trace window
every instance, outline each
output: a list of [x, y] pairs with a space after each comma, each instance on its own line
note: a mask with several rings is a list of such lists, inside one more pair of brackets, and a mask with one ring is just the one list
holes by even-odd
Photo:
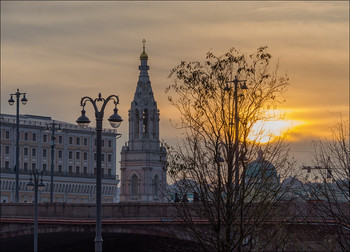
[[87, 167], [84, 167], [84, 174], [87, 174]]
[[94, 139], [94, 146], [96, 146], [97, 141], [98, 140]]
[[105, 141], [103, 140], [101, 140], [101, 146], [104, 147], [105, 145]]
[[112, 147], [112, 141], [110, 140], [108, 140], [108, 147]]
[[10, 147], [9, 146], [5, 146], [5, 154], [7, 154], [7, 156], [10, 152]]
[[27, 142], [28, 140], [28, 133], [27, 132], [23, 135], [26, 137], [24, 137]]
[[24, 171], [27, 171], [28, 169], [28, 163], [24, 163], [23, 166]]
[[5, 168], [8, 169], [9, 169], [9, 161], [5, 161]]
[[146, 108], [143, 112], [143, 133], [147, 133], [148, 131], [148, 111]]
[[77, 137], [76, 140], [76, 145], [80, 145], [80, 137]]
[[38, 134], [34, 133], [32, 135], [32, 141], [37, 141], [37, 135]]
[[73, 172], [72, 168], [73, 170], [72, 166], [69, 166], [69, 173], [72, 173]]
[[86, 138], [84, 138], [84, 145], [87, 146], [88, 144], [88, 139]]
[[59, 150], [58, 153], [58, 158], [62, 158], [62, 150]]
[[47, 165], [45, 164], [43, 164], [43, 170], [45, 173], [47, 169]]
[[110, 154], [108, 154], [108, 162], [112, 162], [112, 155]]
[[24, 147], [24, 156], [28, 156], [28, 148], [26, 147]]
[[94, 168], [94, 175], [96, 175], [96, 168]]
[[36, 168], [36, 164], [34, 163], [32, 163], [32, 170], [35, 170]]
[[139, 131], [139, 112], [137, 109], [135, 112], [135, 118], [136, 122], [135, 127], [135, 131], [138, 137]]
[[36, 148], [32, 148], [32, 157], [35, 157], [36, 155]]
[[69, 159], [73, 159], [73, 152], [71, 151], [69, 151]]
[[101, 161], [105, 161], [105, 154], [101, 154]]
[[89, 153], [85, 152], [84, 153], [84, 160], [87, 160], [87, 154]]
[[47, 142], [47, 135], [45, 135], [47, 134], [43, 135], [43, 142]]
[[63, 142], [63, 137], [60, 135], [58, 139], [59, 139], [59, 143], [62, 144]]
[[153, 194], [155, 198], [158, 198], [159, 190], [159, 179], [158, 175], [155, 175], [154, 179], [153, 190]]
[[47, 157], [47, 149], [43, 149], [43, 157]]
[[73, 144], [73, 137], [69, 137], [69, 144]]
[[95, 162], [97, 158], [97, 154], [95, 153], [94, 153], [94, 160]]
[[58, 168], [58, 170], [61, 174], [62, 172], [62, 165], [59, 165]]
[[108, 169], [108, 176], [109, 176], [113, 175], [111, 173], [111, 169]]
[[76, 159], [80, 159], [80, 152], [76, 152]]
[[76, 174], [79, 174], [80, 172], [80, 167], [78, 165], [76, 168]]
[[138, 195], [138, 177], [134, 174], [133, 176], [132, 174], [131, 181], [131, 195], [134, 196]]
[[7, 131], [5, 133], [5, 138], [8, 139], [10, 138], [10, 133], [11, 132]]

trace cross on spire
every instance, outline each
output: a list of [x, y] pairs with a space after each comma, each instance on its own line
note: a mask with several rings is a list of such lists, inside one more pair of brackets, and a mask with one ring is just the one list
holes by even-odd
[[142, 40], [143, 46], [143, 51], [145, 51], [145, 46], [146, 40], [144, 39]]

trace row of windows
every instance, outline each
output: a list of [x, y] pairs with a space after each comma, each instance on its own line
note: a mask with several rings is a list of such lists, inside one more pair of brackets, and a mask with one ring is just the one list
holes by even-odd
[[[89, 142], [89, 139], [86, 137], [76, 137], [70, 136], [68, 139], [69, 144], [71, 145], [75, 144], [77, 145], [81, 145], [88, 146]], [[101, 146], [104, 147], [105, 147], [105, 145], [109, 147], [112, 147], [112, 140], [102, 140], [101, 142]], [[24, 140], [25, 141], [29, 141], [29, 132], [24, 132], [24, 136], [22, 136]], [[31, 137], [32, 135], [31, 141], [37, 141], [37, 135], [36, 133], [32, 133]], [[44, 134], [43, 137], [43, 142], [48, 142], [49, 140], [49, 136], [46, 134]], [[63, 137], [62, 135], [58, 135], [58, 143], [62, 144], [63, 142]], [[5, 139], [10, 139], [10, 131], [5, 131]], [[95, 147], [96, 145], [96, 138], [94, 141]], [[22, 134], [20, 134], [20, 140]]]
[[[29, 149], [28, 147], [24, 147], [23, 150], [23, 154], [24, 156], [28, 156], [29, 154]], [[37, 150], [36, 148], [32, 148], [31, 151], [31, 155], [32, 157], [36, 157], [37, 155]], [[10, 153], [10, 146], [6, 145], [8, 146], [5, 146], [5, 155], [9, 155]], [[47, 157], [48, 155], [48, 149], [43, 149], [42, 151], [42, 155], [43, 157]], [[78, 160], [80, 160], [81, 156], [81, 152], [75, 152], [75, 158]], [[71, 161], [73, 158], [73, 151], [69, 151], [68, 153], [68, 157]], [[84, 160], [88, 160], [88, 152], [83, 152], [83, 158]], [[107, 154], [107, 160], [108, 162], [112, 162], [112, 154]], [[63, 155], [63, 151], [62, 150], [58, 150], [58, 158], [60, 158], [61, 159]], [[101, 161], [105, 161], [105, 154], [102, 153], [101, 156]], [[96, 162], [96, 153], [94, 153], [94, 159]]]
[[[84, 174], [88, 174], [88, 167], [84, 166], [82, 171], [81, 169], [80, 171], [80, 166], [76, 166], [75, 169], [76, 170], [73, 170], [73, 166], [68, 166], [68, 170], [69, 174], [79, 174], [83, 173]], [[24, 171], [28, 171], [29, 167], [29, 164], [25, 162], [24, 164], [23, 162], [23, 169]], [[47, 170], [48, 172], [48, 168], [47, 164], [43, 164], [42, 167], [42, 171], [46, 172]], [[58, 172], [62, 173], [63, 172], [63, 168], [62, 165], [58, 165]], [[32, 163], [31, 165], [31, 169], [36, 169], [37, 167], [36, 163]], [[5, 168], [8, 169], [9, 169], [9, 161], [5, 161]], [[111, 176], [112, 172], [111, 168], [106, 171], [108, 172], [108, 176]], [[102, 174], [104, 174], [104, 168], [102, 168], [101, 171]], [[94, 174], [96, 174], [96, 168], [94, 168]]]
[[[37, 133], [32, 133], [31, 135], [31, 139], [29, 139], [30, 137], [28, 136], [30, 136], [29, 132], [20, 132], [19, 137], [19, 139], [22, 139], [26, 141], [32, 140], [30, 141], [37, 141]], [[10, 131], [5, 131], [5, 139], [10, 139]]]

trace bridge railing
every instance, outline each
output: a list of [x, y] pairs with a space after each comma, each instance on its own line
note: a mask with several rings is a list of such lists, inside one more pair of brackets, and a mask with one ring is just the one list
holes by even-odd
[[[164, 203], [111, 203], [102, 205], [102, 218], [107, 219], [135, 219], [166, 218], [171, 218], [173, 215], [173, 209], [172, 204]], [[73, 218], [86, 219], [95, 219], [96, 215], [95, 216], [96, 209], [95, 204], [75, 203], [38, 203], [38, 216], [41, 218], [62, 218], [69, 219]], [[26, 203], [1, 203], [1, 217], [14, 217], [33, 218], [34, 214], [34, 208], [32, 204]]]

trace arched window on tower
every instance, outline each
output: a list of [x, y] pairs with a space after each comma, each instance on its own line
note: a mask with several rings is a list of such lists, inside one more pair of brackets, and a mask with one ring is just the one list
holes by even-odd
[[153, 188], [153, 197], [156, 199], [158, 199], [159, 193], [159, 179], [158, 175], [155, 175], [154, 179]]
[[137, 196], [138, 194], [138, 177], [134, 174], [133, 176], [132, 174], [131, 181], [131, 196]]
[[147, 133], [148, 131], [148, 111], [146, 108], [143, 112], [143, 133]]
[[140, 135], [139, 134], [139, 112], [137, 109], [135, 112], [135, 130], [134, 128], [136, 136]]

